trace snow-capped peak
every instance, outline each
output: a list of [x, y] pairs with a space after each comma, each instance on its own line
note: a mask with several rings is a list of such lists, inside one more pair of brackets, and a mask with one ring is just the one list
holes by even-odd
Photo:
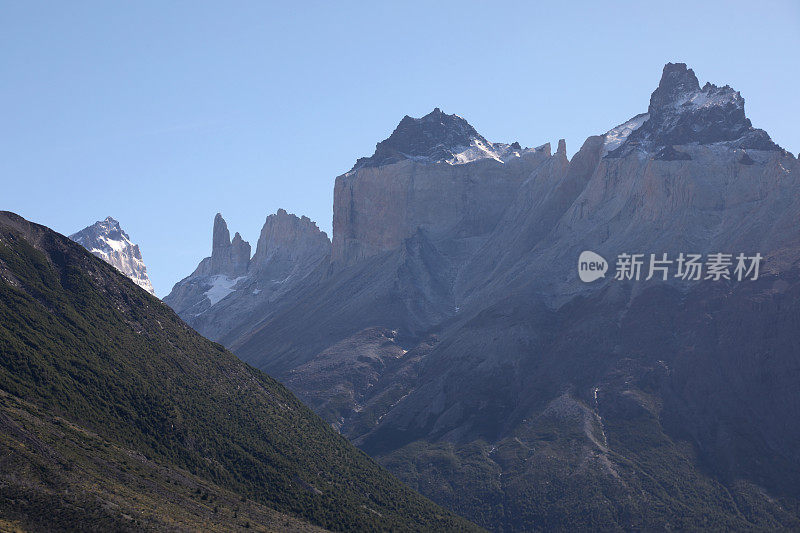
[[147, 275], [147, 269], [143, 261], [138, 245], [132, 242], [127, 234], [121, 228], [119, 222], [109, 216], [105, 219], [94, 224], [70, 236], [71, 239], [81, 245], [93, 254], [115, 267], [142, 288], [155, 295], [153, 286]]

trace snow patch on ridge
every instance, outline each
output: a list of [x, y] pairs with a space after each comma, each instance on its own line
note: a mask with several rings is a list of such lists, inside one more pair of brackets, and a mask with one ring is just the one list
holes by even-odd
[[503, 151], [498, 149], [490, 142], [488, 146], [479, 139], [473, 139], [469, 147], [465, 147], [461, 152], [455, 153], [453, 158], [446, 161], [452, 165], [463, 164], [481, 159], [490, 158], [502, 162]]
[[673, 108], [677, 109], [696, 108], [707, 108], [719, 106], [721, 107], [732, 104], [738, 107], [742, 106], [741, 98], [737, 98], [737, 92], [728, 86], [718, 87], [712, 85], [708, 85], [699, 91], [688, 92], [673, 104]]
[[208, 299], [212, 306], [219, 302], [231, 293], [235, 291], [235, 286], [240, 280], [245, 278], [247, 276], [243, 276], [235, 278], [230, 278], [224, 275], [216, 275], [211, 277], [212, 286], [204, 294]]
[[105, 239], [106, 244], [115, 251], [121, 254], [128, 246], [132, 246], [133, 244], [131, 241], [123, 237], [124, 240], [116, 240], [108, 238]]
[[623, 144], [632, 132], [640, 128], [649, 118], [649, 114], [645, 113], [636, 116], [624, 123], [608, 131], [605, 135], [605, 142], [601, 157], [603, 157]]

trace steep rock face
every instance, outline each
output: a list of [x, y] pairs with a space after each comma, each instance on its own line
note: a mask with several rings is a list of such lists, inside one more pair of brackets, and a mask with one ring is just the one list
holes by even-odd
[[603, 138], [596, 136], [588, 138], [571, 162], [566, 159], [565, 149], [560, 148], [554, 157], [535, 169], [519, 190], [513, 203], [505, 213], [503, 218], [486, 242], [470, 259], [460, 274], [456, 291], [457, 306], [462, 307], [479, 290], [477, 300], [485, 302], [496, 290], [505, 295], [510, 278], [519, 280], [519, 266], [526, 268], [528, 256], [554, 227], [580, 194], [593, 174], [600, 158]]
[[219, 213], [214, 220], [211, 257], [203, 259], [194, 273], [177, 283], [165, 300], [188, 323], [211, 340], [221, 340], [234, 329], [245, 328], [248, 317], [261, 315], [253, 315], [253, 310], [260, 309], [265, 313], [281, 295], [290, 291], [318, 267], [330, 255], [330, 242], [324, 232], [306, 217], [300, 218], [281, 209], [277, 213], [268, 216], [262, 229], [255, 254], [250, 258], [251, 246], [236, 233], [231, 242], [226, 222]]
[[212, 234], [212, 251], [211, 256], [203, 259], [198, 266], [192, 276], [197, 277], [223, 276], [231, 279], [235, 279], [247, 273], [249, 266], [251, 247], [249, 243], [243, 240], [239, 233], [235, 233], [233, 240], [231, 240], [227, 224], [221, 214], [217, 213], [214, 219]]
[[[230, 336], [230, 345], [241, 358], [253, 365], [274, 370], [275, 374], [285, 378], [290, 370], [307, 364], [329, 347], [343, 341], [362, 330], [375, 327], [397, 331], [391, 340], [399, 346], [416, 343], [432, 325], [440, 323], [453, 316], [456, 311], [453, 305], [451, 289], [456, 268], [453, 261], [433, 244], [421, 229], [394, 251], [375, 255], [350, 266], [332, 269], [323, 263], [302, 283], [281, 298], [281, 304], [292, 303], [278, 309], [258, 309], [253, 312], [253, 321]], [[301, 339], [295, 343], [289, 339]]]
[[[296, 297], [295, 304], [272, 315], [232, 345], [239, 357], [276, 373], [347, 436], [425, 494], [497, 530], [594, 528], [661, 529], [666, 527], [751, 528], [798, 527], [800, 495], [791, 487], [800, 466], [796, 452], [797, 424], [781, 422], [796, 419], [798, 374], [792, 349], [798, 343], [792, 306], [787, 318], [780, 313], [792, 299], [800, 250], [800, 164], [745, 118], [742, 98], [731, 88], [701, 87], [686, 66], [668, 65], [647, 112], [587, 141], [569, 162], [563, 142], [552, 156], [548, 145], [515, 159], [526, 167], [515, 191], [494, 205], [495, 189], [464, 189], [461, 179], [474, 169], [474, 181], [514, 168], [489, 157], [461, 165], [431, 159], [430, 146], [374, 167], [363, 163], [336, 180], [333, 270]], [[765, 280], [754, 285], [646, 281], [613, 282], [613, 263], [618, 253], [669, 253], [762, 253]], [[607, 279], [585, 285], [576, 274], [577, 256], [584, 250], [597, 251], [612, 263]], [[460, 223], [486, 204], [497, 207], [484, 225]], [[758, 368], [781, 390], [764, 391]]]
[[[437, 110], [422, 119], [405, 118], [390, 139], [379, 144], [375, 154], [384, 154], [387, 146], [401, 146], [406, 156], [395, 161], [383, 159], [361, 160], [351, 172], [337, 178], [334, 205], [334, 239], [331, 271], [317, 270], [313, 278], [319, 287], [295, 290], [290, 297], [294, 305], [284, 313], [257, 310], [260, 321], [251, 329], [239, 328], [225, 339], [246, 360], [280, 374], [296, 366], [309, 364], [310, 358], [364, 328], [385, 327], [402, 332], [395, 339], [401, 344], [419, 341], [431, 327], [457, 314], [453, 291], [458, 274], [465, 262], [484, 242], [513, 200], [515, 192], [533, 169], [552, 160], [566, 161], [566, 147], [562, 140], [557, 154], [551, 156], [549, 143], [535, 149], [523, 149], [517, 145], [497, 145], [507, 148], [506, 159], [484, 154], [469, 161], [458, 162], [434, 159], [428, 148], [457, 145], [450, 152], [457, 152], [466, 137], [485, 143], [464, 119]], [[304, 339], [298, 343], [282, 343], [267, 354], [262, 346], [270, 344], [276, 329], [286, 338], [296, 335]], [[314, 328], [303, 326], [313, 322]]]
[[[721, 519], [719, 527], [779, 527], [797, 523], [798, 511], [786, 513], [759, 495], [761, 487], [796, 510], [798, 494], [792, 487], [800, 469], [794, 446], [799, 428], [792, 423], [800, 398], [787, 383], [800, 379], [792, 349], [797, 343], [793, 307], [783, 316], [795, 284], [800, 245], [796, 222], [800, 209], [800, 167], [796, 158], [770, 144], [748, 144], [762, 134], [737, 118], [737, 99], [719, 107], [730, 112], [722, 123], [714, 123], [715, 111], [684, 109], [669, 119], [659, 118], [659, 106], [697, 87], [691, 79], [674, 82], [675, 91], [657, 91], [649, 111], [599, 137], [590, 138], [566, 168], [552, 162], [535, 170], [497, 227], [460, 273], [454, 297], [460, 313], [438, 333], [441, 341], [416, 365], [417, 382], [406, 385], [399, 403], [355, 412], [342, 426], [357, 443], [433, 498], [470, 514], [474, 495], [496, 487], [486, 498], [501, 502], [505, 512], [482, 523], [512, 529], [581, 526], [580, 522], [533, 503], [553, 496], [529, 487], [557, 483], [563, 490], [560, 501], [603, 508], [609, 522], [623, 528], [654, 527], [680, 516], [695, 516], [697, 505], [725, 508], [729, 489], [743, 516]], [[627, 282], [599, 281], [590, 285], [579, 282], [574, 267], [582, 250], [596, 250], [612, 262], [618, 253], [763, 253], [768, 277], [757, 285]], [[649, 514], [644, 507], [659, 492], [645, 480], [649, 476], [674, 485], [673, 493], [697, 489], [699, 499], [666, 497], [674, 512]], [[603, 489], [601, 495], [573, 499], [565, 475]], [[710, 137], [685, 137], [684, 125], [693, 123]], [[449, 467], [440, 469], [431, 461], [445, 453]], [[666, 465], [685, 465], [679, 481]], [[765, 504], [759, 511], [750, 506], [757, 500]], [[770, 382], [782, 391], [763, 389]], [[653, 114], [657, 120], [641, 130]], [[364, 433], [371, 420], [376, 429]]]
[[280, 272], [287, 268], [291, 269], [291, 265], [313, 262], [330, 251], [330, 242], [325, 233], [318, 229], [315, 223], [305, 216], [299, 218], [288, 214], [284, 209], [279, 209], [276, 214], [269, 215], [262, 229], [250, 267], [253, 271], [263, 271], [270, 268]]
[[[800, 169], [797, 159], [771, 142], [759, 145], [764, 149], [742, 148], [743, 141], [757, 135], [770, 139], [765, 131], [753, 129], [743, 110], [743, 98], [730, 87], [719, 89], [725, 96], [702, 105], [698, 104], [711, 89], [700, 90], [694, 73], [683, 64], [667, 64], [658, 89], [653, 94], [648, 113], [641, 114], [597, 137], [588, 139], [561, 178], [546, 167], [538, 168], [520, 190], [515, 202], [483, 246], [472, 258], [460, 275], [455, 297], [457, 306], [466, 307], [470, 301], [485, 302], [496, 293], [505, 294], [513, 288], [534, 284], [552, 305], [558, 305], [592, 288], [571, 275], [575, 258], [584, 250], [592, 250], [611, 260], [620, 253], [703, 253], [731, 250], [750, 253], [783, 249], [798, 236], [792, 219], [800, 210], [797, 194]], [[706, 131], [711, 142], [699, 141], [695, 133]], [[718, 120], [721, 111], [730, 111], [727, 122]], [[674, 106], [675, 100], [692, 105]], [[734, 139], [725, 131], [738, 131]]]
[[334, 193], [334, 217], [333, 260], [335, 264], [346, 265], [375, 254], [396, 249], [420, 227], [435, 241], [447, 237], [466, 239], [486, 236], [494, 227], [513, 197], [520, 184], [541, 160], [550, 155], [541, 149], [523, 149], [508, 145], [490, 143], [484, 139], [461, 117], [445, 114], [438, 109], [419, 120], [405, 117], [392, 135], [377, 146], [375, 156], [360, 160], [351, 171], [336, 178]]
[[[506, 218], [466, 266], [459, 279], [454, 304], [464, 308], [471, 302], [481, 305], [495, 296], [526, 285], [536, 286], [551, 305], [559, 305], [604, 283], [609, 283], [613, 273], [591, 285], [584, 284], [574, 274], [576, 257], [584, 250], [593, 250], [609, 260], [613, 270], [615, 257], [621, 253], [667, 253], [673, 258], [680, 253], [771, 253], [785, 257], [798, 240], [795, 218], [800, 209], [798, 178], [800, 166], [795, 158], [782, 151], [743, 150], [716, 146], [689, 145], [679, 147], [690, 159], [664, 160], [650, 154], [635, 153], [623, 158], [598, 158], [597, 150], [581, 171], [572, 164], [572, 175], [581, 176], [568, 200], [558, 196], [559, 186], [533, 200], [525, 191], [534, 184], [524, 186], [517, 202], [506, 214]], [[745, 154], [754, 164], [740, 163]]]
[[96, 223], [70, 236], [71, 239], [77, 242], [96, 256], [102, 259], [116, 268], [149, 293], [156, 294], [147, 274], [147, 269], [142, 257], [138, 244], [134, 244], [120, 226], [119, 222], [109, 216], [104, 220]]

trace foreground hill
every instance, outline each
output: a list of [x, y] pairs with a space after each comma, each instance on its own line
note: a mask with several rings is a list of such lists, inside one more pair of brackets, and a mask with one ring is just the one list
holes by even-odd
[[0, 212], [0, 471], [0, 527], [46, 530], [58, 529], [139, 530], [148, 528], [314, 530], [314, 525], [333, 530], [469, 530], [478, 528], [444, 511], [402, 484], [347, 442], [278, 383], [190, 329], [169, 308], [69, 239], [8, 212]]

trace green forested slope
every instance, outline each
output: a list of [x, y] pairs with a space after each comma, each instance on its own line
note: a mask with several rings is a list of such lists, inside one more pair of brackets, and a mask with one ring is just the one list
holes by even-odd
[[[174, 492], [199, 501], [204, 513], [213, 508], [208, 499], [222, 501], [224, 512], [236, 512], [231, 494], [241, 497], [241, 505], [257, 505], [263, 514], [271, 509], [332, 530], [469, 530], [476, 527], [446, 512], [400, 483], [316, 416], [281, 385], [190, 329], [166, 306], [107, 265], [61, 235], [9, 213], [0, 213], [0, 425], [6, 427], [0, 446], [0, 519], [34, 529], [37, 515], [46, 506], [53, 512], [53, 523], [70, 526], [82, 510], [93, 509], [107, 520], [148, 524], [146, 503], [135, 517], [136, 497], [110, 499], [107, 488], [86, 489], [85, 475], [69, 475], [73, 468], [131, 478], [118, 483], [147, 501], [154, 501], [173, 471], [192, 478]], [[37, 500], [31, 494], [56, 475], [62, 483]], [[119, 458], [132, 454], [158, 472], [128, 467]], [[71, 438], [58, 440], [54, 424], [69, 424]], [[176, 515], [173, 522], [192, 528], [201, 524]], [[169, 505], [158, 511], [169, 524]], [[224, 525], [226, 519], [212, 516], [209, 520]], [[245, 527], [231, 518], [230, 527]], [[142, 475], [155, 480], [144, 484]], [[188, 517], [192, 512], [177, 504]]]

